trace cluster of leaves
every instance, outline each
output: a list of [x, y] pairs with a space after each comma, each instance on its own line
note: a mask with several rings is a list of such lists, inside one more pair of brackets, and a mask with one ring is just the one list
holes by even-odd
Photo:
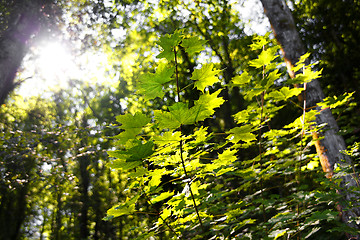
[[[145, 73], [139, 77], [138, 85], [139, 93], [147, 100], [164, 97], [164, 92], [176, 89], [174, 104], [154, 111], [128, 113], [117, 117], [122, 132], [116, 136], [118, 150], [108, 152], [114, 159], [109, 165], [129, 177], [128, 200], [108, 210], [107, 220], [125, 215], [144, 214], [152, 213], [154, 222], [139, 238], [146, 238], [160, 234], [166, 234], [168, 238], [215, 239], [248, 239], [291, 237], [306, 238], [323, 235], [326, 231], [343, 232], [350, 231], [339, 222], [338, 214], [335, 209], [335, 201], [341, 199], [335, 192], [334, 182], [326, 180], [320, 170], [318, 157], [311, 153], [312, 145], [311, 131], [317, 130], [311, 126], [317, 112], [305, 110], [291, 99], [299, 95], [304, 89], [291, 87], [292, 83], [305, 83], [320, 76], [320, 72], [313, 72], [310, 66], [305, 66], [304, 62], [307, 56], [302, 57], [296, 67], [304, 72], [293, 79], [285, 81], [277, 60], [279, 47], [275, 45], [266, 37], [256, 37], [250, 47], [258, 54], [257, 58], [249, 61], [249, 67], [233, 78], [230, 83], [215, 90], [214, 84], [222, 82], [218, 76], [221, 71], [213, 63], [206, 63], [193, 71], [191, 77], [182, 80], [187, 82], [200, 97], [195, 100], [184, 99], [179, 83], [178, 69], [180, 60], [178, 52], [180, 48], [191, 56], [203, 50], [204, 40], [186, 35], [177, 29], [173, 34], [162, 36], [157, 44], [163, 49], [157, 57], [161, 59], [154, 73]], [[220, 95], [225, 88], [240, 88], [247, 102], [247, 107], [233, 116], [236, 126], [221, 133], [212, 132], [211, 126], [206, 126], [206, 119], [217, 118], [216, 109], [221, 107], [225, 101]], [[288, 107], [289, 103], [298, 107], [298, 117], [276, 129], [271, 127]], [[260, 81], [252, 75], [255, 71], [260, 75]]]

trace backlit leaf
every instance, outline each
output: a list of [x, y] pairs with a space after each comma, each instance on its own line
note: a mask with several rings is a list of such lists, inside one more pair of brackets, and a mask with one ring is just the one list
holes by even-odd
[[279, 90], [277, 90], [273, 91], [268, 94], [268, 97], [270, 97], [277, 101], [288, 100], [286, 99], [293, 97], [293, 96], [297, 96], [304, 90], [301, 88], [295, 88], [289, 89], [291, 88], [284, 86], [286, 87], [283, 87]]
[[143, 95], [145, 99], [146, 100], [153, 99], [157, 97], [163, 97], [165, 93], [164, 94], [163, 88], [163, 84], [168, 82], [172, 80], [171, 76], [173, 75], [174, 71], [174, 67], [170, 67], [164, 63], [163, 63], [158, 66], [158, 67], [155, 73], [146, 73], [140, 76], [138, 86], [140, 91]]
[[242, 141], [248, 143], [252, 141], [256, 140], [256, 136], [252, 133], [251, 133], [253, 130], [251, 126], [249, 125], [244, 125], [246, 126], [236, 127], [225, 133], [229, 134], [229, 136], [227, 138], [230, 142], [235, 143], [239, 143], [237, 142]]
[[261, 68], [266, 65], [270, 64], [272, 60], [274, 60], [277, 56], [275, 55], [277, 51], [277, 48], [268, 48], [270, 49], [263, 50], [258, 57], [259, 58], [249, 61], [249, 65], [254, 67], [257, 68]]
[[107, 211], [107, 215], [113, 217], [118, 217], [124, 215], [132, 214], [135, 210], [135, 203], [138, 199], [140, 196], [140, 194], [138, 194], [130, 200], [128, 199], [124, 204], [120, 204], [116, 206], [113, 207]]
[[166, 128], [171, 129], [175, 129], [179, 127], [183, 124], [193, 124], [195, 119], [194, 117], [195, 113], [195, 112], [187, 107], [184, 103], [179, 102], [169, 107], [169, 111], [167, 112], [158, 110], [154, 111], [155, 119], [159, 124], [159, 128], [163, 129]]
[[141, 131], [143, 127], [151, 121], [151, 118], [140, 112], [138, 112], [134, 115], [130, 114], [130, 113], [122, 115], [117, 116], [116, 119], [118, 122], [122, 124], [119, 128], [124, 130], [126, 130], [115, 137], [118, 138], [120, 143], [124, 144], [125, 143], [130, 139], [132, 139], [136, 137]]
[[158, 202], [162, 201], [174, 195], [174, 192], [164, 192], [159, 195], [151, 199], [151, 203], [154, 204]]
[[192, 55], [201, 51], [205, 49], [205, 48], [203, 45], [208, 41], [200, 39], [197, 37], [193, 37], [186, 39], [182, 40], [181, 46], [184, 47], [185, 51], [190, 55]]
[[222, 98], [216, 97], [220, 94], [221, 90], [221, 89], [211, 94], [209, 93], [205, 93], [199, 97], [199, 98], [195, 103], [193, 108], [192, 109], [196, 115], [194, 117], [196, 118], [194, 119], [197, 123], [197, 121], [202, 121], [210, 117], [214, 114], [215, 110], [214, 109], [219, 107], [223, 104], [225, 100]]
[[157, 58], [165, 58], [169, 61], [173, 61], [175, 56], [174, 52], [174, 48], [180, 43], [183, 37], [182, 32], [181, 30], [177, 30], [172, 34], [171, 35], [167, 34], [159, 38], [161, 39], [157, 42], [163, 49], [163, 50], [158, 56], [157, 54]]
[[199, 90], [203, 92], [204, 92], [205, 87], [213, 85], [215, 82], [219, 81], [218, 77], [214, 76], [220, 72], [222, 71], [220, 70], [213, 70], [214, 66], [211, 62], [210, 64], [204, 64], [201, 69], [195, 69], [192, 75], [191, 79], [195, 81], [195, 87]]
[[243, 85], [248, 83], [250, 82], [252, 77], [249, 75], [247, 71], [245, 71], [240, 75], [235, 76], [232, 80], [231, 80], [233, 84], [239, 85]]

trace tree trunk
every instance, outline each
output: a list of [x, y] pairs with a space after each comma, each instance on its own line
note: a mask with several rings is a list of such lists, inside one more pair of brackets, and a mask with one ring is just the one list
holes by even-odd
[[[265, 13], [271, 24], [275, 36], [282, 48], [282, 50], [290, 76], [294, 78], [295, 74], [291, 69], [303, 54], [305, 54], [305, 50], [295, 26], [291, 11], [286, 4], [284, 0], [261, 0]], [[316, 118], [316, 125], [327, 124], [322, 133], [312, 133], [316, 140], [320, 135], [325, 137], [321, 140], [316, 142], [316, 149], [320, 159], [321, 164], [328, 177], [332, 176], [335, 164], [343, 165], [345, 160], [346, 164], [351, 164], [351, 159], [341, 153], [346, 147], [344, 139], [337, 133], [339, 129], [335, 119], [332, 114], [330, 109], [326, 109], [321, 111], [320, 107], [315, 107], [319, 112]], [[315, 106], [324, 99], [324, 94], [318, 80], [314, 78], [311, 82], [307, 83], [305, 96], [306, 100], [306, 108], [308, 109]], [[357, 187], [357, 175], [349, 175], [343, 177], [341, 185], [345, 189], [340, 192], [346, 201], [354, 201], [356, 196], [351, 190], [352, 187]], [[360, 215], [360, 208], [356, 207], [346, 211], [342, 211], [342, 218], [349, 226], [360, 229], [360, 226], [354, 223], [349, 223], [349, 220], [354, 219]], [[360, 236], [352, 236], [358, 240]]]
[[4, 103], [10, 92], [13, 91], [17, 84], [14, 81], [17, 71], [20, 66], [23, 59], [27, 52], [29, 40], [39, 31], [41, 18], [41, 10], [46, 0], [21, 0], [14, 4], [14, 6], [8, 11], [12, 11], [7, 29], [0, 35], [0, 106]]

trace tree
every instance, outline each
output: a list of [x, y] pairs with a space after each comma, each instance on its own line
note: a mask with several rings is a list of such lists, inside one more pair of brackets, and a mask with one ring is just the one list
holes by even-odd
[[2, 19], [2, 26], [0, 38], [0, 105], [3, 104], [10, 92], [12, 92], [16, 86], [22, 82], [14, 82], [17, 71], [20, 66], [23, 59], [27, 52], [33, 38], [40, 33], [41, 29], [46, 23], [47, 15], [49, 14], [53, 15], [53, 11], [51, 11], [51, 0], [23, 0], [19, 1], [5, 1], [7, 2], [1, 9], [3, 18]]
[[[344, 160], [347, 164], [351, 165], [351, 159], [342, 153], [346, 148], [345, 142], [342, 136], [338, 135], [339, 128], [331, 112], [330, 108], [323, 109], [316, 105], [324, 99], [324, 94], [317, 79], [314, 79], [305, 85], [306, 92], [304, 96], [306, 102], [305, 109], [311, 109], [315, 108], [319, 113], [316, 118], [317, 125], [327, 124], [325, 128], [322, 132], [324, 136], [317, 145], [317, 152], [320, 158], [323, 169], [331, 179], [333, 173], [335, 164], [342, 165]], [[281, 45], [290, 76], [295, 77], [293, 69], [295, 65], [299, 60], [301, 56], [305, 54], [305, 49], [298, 33], [290, 10], [284, 1], [280, 0], [261, 0], [264, 7], [265, 13], [269, 19], [273, 29], [276, 38]], [[356, 187], [358, 183], [356, 174], [349, 174], [344, 176], [342, 185], [345, 189], [341, 192], [348, 201], [357, 197], [351, 192], [351, 188]], [[353, 227], [359, 228], [359, 225], [351, 221], [360, 215], [360, 207], [355, 207], [351, 209], [342, 211], [342, 216], [344, 221]], [[315, 141], [322, 137], [315, 133]]]

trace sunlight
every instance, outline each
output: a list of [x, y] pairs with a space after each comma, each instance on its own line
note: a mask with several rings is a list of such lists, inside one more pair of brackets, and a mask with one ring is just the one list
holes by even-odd
[[58, 80], [66, 76], [71, 76], [76, 74], [76, 69], [70, 52], [65, 46], [58, 42], [52, 42], [47, 44], [39, 50], [39, 57], [37, 61], [37, 69], [42, 77], [48, 81], [52, 81], [51, 85], [57, 82], [60, 84], [62, 82]]

